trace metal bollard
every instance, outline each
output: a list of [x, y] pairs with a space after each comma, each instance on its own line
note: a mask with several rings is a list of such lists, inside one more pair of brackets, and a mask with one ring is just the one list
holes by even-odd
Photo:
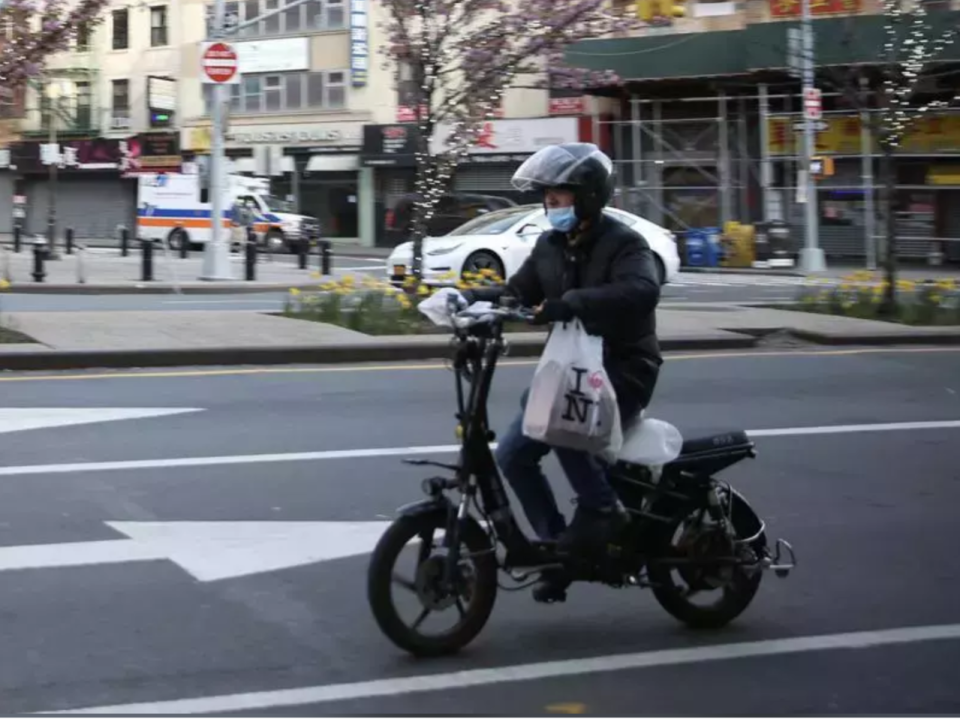
[[4, 245], [2, 249], [3, 265], [3, 279], [10, 284], [12, 281], [12, 270], [11, 266], [12, 262], [10, 248]]
[[330, 275], [332, 270], [332, 252], [331, 241], [319, 241], [320, 255], [320, 262], [321, 274], [325, 276]]
[[22, 230], [20, 226], [16, 225], [13, 232], [13, 244], [14, 252], [18, 253], [21, 252], [21, 241]]
[[179, 257], [182, 259], [186, 259], [189, 254], [189, 244], [187, 236], [183, 229], [182, 225], [177, 225], [177, 232], [176, 236], [178, 237], [180, 242], [179, 251]]
[[33, 252], [34, 258], [32, 275], [36, 283], [43, 283], [46, 275], [44, 263], [47, 257], [47, 243], [45, 239], [38, 237], [33, 241]]
[[309, 251], [309, 238], [305, 235], [300, 238], [298, 247], [299, 251], [299, 269], [307, 269], [307, 262]]
[[86, 245], [79, 245], [77, 249], [77, 284], [86, 284]]
[[74, 228], [68, 227], [65, 231], [65, 250], [67, 255], [73, 254], [74, 244]]
[[129, 255], [129, 230], [124, 226], [120, 226], [119, 229], [120, 234], [121, 252], [121, 256], [126, 257]]
[[248, 233], [248, 238], [245, 244], [245, 277], [246, 281], [256, 281], [257, 245], [255, 235], [251, 238]]
[[141, 280], [147, 282], [153, 280], [153, 240], [141, 239], [142, 257], [142, 267]]

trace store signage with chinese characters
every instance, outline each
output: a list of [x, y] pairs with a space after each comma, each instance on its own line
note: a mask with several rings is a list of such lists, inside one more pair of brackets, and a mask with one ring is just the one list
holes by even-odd
[[350, 23], [350, 55], [351, 81], [353, 87], [362, 87], [367, 85], [369, 64], [368, 11], [368, 0], [351, 0]]
[[573, 96], [571, 97], [551, 97], [549, 100], [549, 115], [581, 115], [584, 111], [584, 99], [580, 96]]
[[[846, 14], [856, 14], [862, 11], [862, 0], [809, 0], [811, 16], [820, 16]], [[771, 17], [779, 18], [788, 17], [797, 17], [801, 15], [802, 5], [801, 0], [769, 0]]]
[[44, 142], [19, 142], [10, 144], [10, 166], [22, 173], [47, 173], [50, 162], [55, 163], [62, 171], [119, 171], [122, 161], [121, 140], [112, 138], [97, 138], [88, 140], [74, 140], [51, 144]]
[[415, 155], [417, 147], [418, 129], [414, 126], [406, 124], [393, 124], [389, 125], [366, 125], [363, 129], [364, 136], [360, 162], [365, 166], [397, 167], [395, 166], [411, 167], [415, 165]]
[[[534, 153], [544, 147], [551, 145], [579, 141], [578, 119], [574, 117], [553, 117], [516, 120], [492, 120], [484, 123], [467, 157], [467, 162], [510, 162]], [[447, 150], [447, 141], [450, 131], [450, 126], [438, 125], [431, 140], [431, 152], [438, 154]]]
[[[900, 144], [900, 154], [960, 153], [960, 114], [922, 117]], [[819, 123], [823, 129], [816, 132], [816, 154], [861, 155], [862, 146], [860, 118], [856, 116], [825, 115]], [[802, 145], [802, 136], [793, 117], [773, 117], [768, 119], [768, 154], [775, 156], [797, 156]], [[879, 153], [879, 144], [874, 140], [872, 152]]]
[[165, 172], [179, 172], [182, 164], [179, 143], [179, 134], [171, 132], [165, 133], [145, 133], [128, 139], [123, 157], [125, 158], [124, 175], [131, 177], [144, 173]]

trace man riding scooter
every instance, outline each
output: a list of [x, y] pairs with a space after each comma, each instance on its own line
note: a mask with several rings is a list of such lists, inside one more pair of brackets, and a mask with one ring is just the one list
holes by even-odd
[[[526, 160], [511, 179], [518, 192], [540, 191], [551, 229], [542, 234], [525, 262], [503, 287], [471, 289], [463, 292], [466, 302], [489, 301], [536, 307], [535, 324], [580, 320], [586, 332], [604, 338], [604, 366], [615, 391], [622, 425], [627, 426], [650, 402], [662, 360], [656, 335], [655, 312], [661, 292], [653, 252], [639, 234], [603, 212], [613, 193], [613, 163], [594, 143], [570, 143], [545, 147]], [[521, 397], [521, 411], [499, 441], [495, 459], [516, 494], [531, 525], [542, 541], [558, 543], [558, 548], [572, 554], [586, 553], [604, 545], [630, 520], [608, 482], [603, 465], [589, 452], [547, 445], [523, 435], [523, 413], [530, 390]], [[568, 527], [539, 463], [552, 448], [577, 496], [574, 516]], [[570, 581], [563, 572], [546, 573], [534, 592], [535, 600], [545, 602], [564, 601]]]

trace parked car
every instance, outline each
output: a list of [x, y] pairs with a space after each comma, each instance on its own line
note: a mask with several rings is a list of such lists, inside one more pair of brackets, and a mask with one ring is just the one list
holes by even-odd
[[[488, 268], [507, 280], [518, 269], [530, 253], [537, 239], [549, 226], [542, 204], [533, 204], [506, 208], [485, 214], [455, 229], [444, 236], [425, 238], [423, 249], [423, 281], [432, 285], [452, 284], [466, 272], [476, 273]], [[619, 209], [607, 207], [604, 212], [610, 217], [632, 228], [645, 238], [654, 253], [661, 284], [669, 283], [679, 271], [680, 261], [674, 233], [643, 218]], [[395, 248], [388, 259], [386, 273], [389, 281], [398, 286], [410, 275], [412, 259], [412, 242], [405, 242]]]
[[[515, 202], [507, 198], [490, 195], [467, 193], [446, 193], [438, 202], [435, 213], [428, 223], [427, 236], [443, 236], [467, 222], [487, 213], [504, 208], [516, 206]], [[409, 240], [412, 227], [414, 205], [417, 197], [414, 193], [401, 196], [392, 209], [387, 211], [386, 222], [386, 245], [395, 245]]]

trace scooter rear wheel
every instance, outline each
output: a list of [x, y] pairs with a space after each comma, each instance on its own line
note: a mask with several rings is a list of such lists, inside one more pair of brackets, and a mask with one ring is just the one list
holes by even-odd
[[[382, 632], [398, 647], [417, 657], [441, 656], [455, 653], [471, 642], [481, 631], [491, 615], [497, 594], [497, 577], [498, 567], [494, 550], [487, 536], [475, 521], [470, 520], [461, 531], [460, 541], [461, 545], [456, 592], [447, 592], [441, 587], [446, 550], [442, 546], [434, 547], [434, 540], [443, 534], [447, 518], [442, 512], [418, 515], [401, 517], [390, 526], [381, 538], [372, 555], [368, 571], [368, 601], [375, 619]], [[457, 622], [450, 628], [438, 633], [427, 634], [420, 630], [431, 614], [457, 614]], [[401, 616], [395, 601], [395, 589], [420, 602], [413, 624], [408, 624]], [[410, 541], [420, 539], [414, 571], [404, 573], [397, 570], [398, 560]]]

